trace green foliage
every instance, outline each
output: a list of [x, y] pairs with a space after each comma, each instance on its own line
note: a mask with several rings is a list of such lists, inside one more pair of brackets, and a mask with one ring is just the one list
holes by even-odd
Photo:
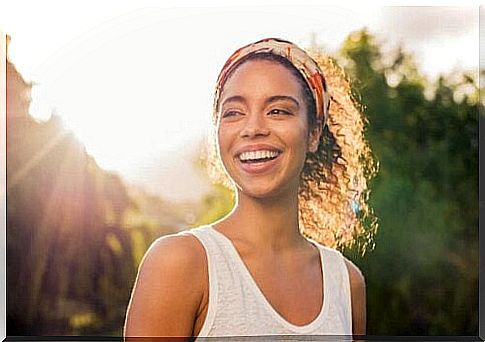
[[235, 202], [234, 192], [224, 186], [219, 184], [215, 184], [212, 191], [204, 196], [202, 200], [201, 213], [193, 225], [194, 227], [207, 224], [214, 222], [228, 214], [234, 206]]
[[399, 49], [389, 56], [383, 56], [373, 36], [364, 30], [351, 34], [342, 46], [340, 58], [354, 82], [355, 93], [363, 105], [369, 121], [368, 138], [380, 162], [380, 174], [376, 177], [371, 195], [371, 202], [379, 218], [380, 228], [375, 240], [376, 249], [363, 259], [351, 251], [346, 252], [360, 267], [366, 277], [368, 309], [368, 333], [372, 335], [478, 335], [478, 329], [478, 195], [478, 88], [473, 77], [465, 72], [460, 75], [441, 76], [434, 85], [420, 74], [411, 56]]

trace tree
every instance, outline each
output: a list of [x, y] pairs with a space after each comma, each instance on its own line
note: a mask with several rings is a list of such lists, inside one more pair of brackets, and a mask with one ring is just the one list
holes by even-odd
[[478, 208], [476, 204], [478, 176], [478, 89], [475, 79], [469, 73], [442, 75], [434, 85], [419, 73], [411, 55], [398, 48], [392, 55], [383, 56], [374, 36], [364, 29], [351, 34], [342, 45], [339, 58], [354, 82], [355, 95], [360, 99], [370, 123], [367, 128], [368, 138], [380, 162], [380, 172], [373, 185], [371, 201], [379, 218], [379, 232], [376, 237], [376, 249], [362, 260], [349, 250], [348, 255], [360, 266], [367, 280], [368, 310], [368, 333], [378, 335], [478, 335]]

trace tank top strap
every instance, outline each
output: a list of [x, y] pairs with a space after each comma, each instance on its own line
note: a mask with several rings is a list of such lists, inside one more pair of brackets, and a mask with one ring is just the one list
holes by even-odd
[[203, 225], [185, 232], [192, 234], [200, 241], [204, 248], [206, 253], [208, 262], [209, 284], [209, 295], [207, 316], [198, 336], [216, 336], [220, 334], [220, 328], [224, 329], [225, 333], [235, 333], [247, 331], [248, 327], [248, 323], [246, 319], [238, 320], [234, 317], [246, 317], [249, 313], [245, 310], [248, 306], [243, 304], [249, 298], [253, 297], [249, 291], [246, 280], [243, 275], [230, 246], [223, 241], [211, 225]]
[[192, 235], [197, 238], [204, 248], [206, 254], [208, 266], [209, 293], [207, 314], [203, 325], [199, 333], [199, 336], [208, 336], [210, 328], [213, 324], [217, 309], [219, 291], [218, 268], [217, 266], [221, 257], [222, 257], [220, 249], [209, 230], [210, 226], [205, 225], [182, 232], [184, 233]]
[[331, 294], [328, 299], [330, 308], [329, 309], [334, 315], [338, 315], [340, 319], [344, 324], [346, 328], [346, 334], [351, 335], [352, 333], [352, 314], [351, 297], [350, 280], [346, 263], [345, 262], [345, 258], [341, 252], [317, 243], [318, 247], [321, 249], [326, 265], [325, 269], [328, 273], [328, 277], [325, 278], [329, 284], [326, 284], [327, 288]]

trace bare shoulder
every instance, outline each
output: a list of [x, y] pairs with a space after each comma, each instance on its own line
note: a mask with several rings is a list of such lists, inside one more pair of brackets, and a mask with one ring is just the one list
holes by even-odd
[[344, 258], [345, 262], [349, 275], [351, 286], [353, 288], [360, 288], [364, 287], [365, 289], [365, 279], [360, 269], [351, 261], [345, 257]]
[[163, 266], [166, 268], [174, 267], [178, 269], [182, 272], [189, 271], [191, 269], [199, 269], [203, 266], [205, 253], [202, 246], [192, 234], [182, 234], [178, 233], [164, 236], [157, 239], [151, 244], [144, 256], [140, 265], [140, 271], [150, 269], [154, 267], [154, 271], [160, 270], [158, 266]]
[[193, 293], [198, 293], [202, 288], [200, 285], [203, 280], [206, 259], [203, 247], [192, 234], [172, 234], [156, 239], [151, 245], [145, 254], [140, 265], [137, 281], [153, 281], [170, 286], [170, 292], [181, 295], [185, 292], [189, 291]]
[[174, 234], [159, 238], [152, 243], [143, 258], [140, 264], [137, 277], [128, 308], [125, 325], [125, 336], [188, 336], [192, 334], [195, 320], [201, 305], [205, 288], [206, 259], [203, 247], [192, 234]]
[[366, 288], [365, 279], [362, 273], [358, 267], [351, 261], [344, 257], [345, 263], [348, 270], [351, 294], [352, 316], [352, 329], [354, 335], [366, 335]]

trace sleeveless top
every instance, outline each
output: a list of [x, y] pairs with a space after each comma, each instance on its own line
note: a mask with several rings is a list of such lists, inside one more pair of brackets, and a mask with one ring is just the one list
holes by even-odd
[[209, 289], [208, 308], [205, 320], [198, 337], [203, 337], [281, 335], [352, 335], [352, 322], [350, 288], [349, 276], [342, 254], [338, 251], [324, 246], [310, 239], [306, 239], [318, 247], [320, 254], [324, 288], [323, 304], [319, 314], [311, 323], [301, 326], [295, 325], [289, 322], [284, 318], [273, 308], [255, 282], [230, 239], [209, 225], [205, 225], [183, 232], [193, 234], [202, 244], [206, 252], [208, 263]]

